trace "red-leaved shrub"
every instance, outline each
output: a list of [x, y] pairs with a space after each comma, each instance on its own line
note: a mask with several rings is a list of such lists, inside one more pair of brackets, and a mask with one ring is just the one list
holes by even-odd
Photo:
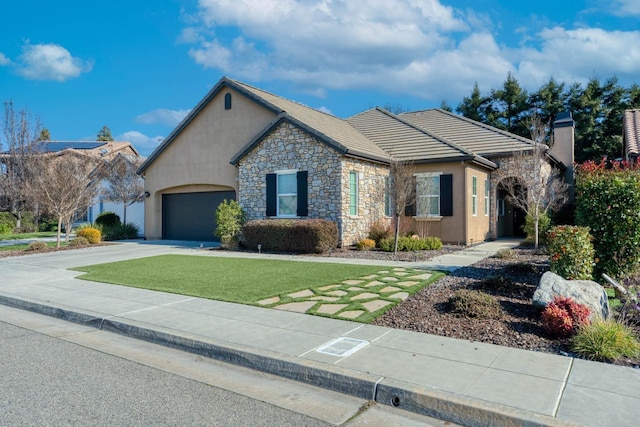
[[564, 337], [574, 334], [579, 326], [585, 324], [589, 323], [589, 319], [591, 312], [587, 306], [578, 303], [569, 297], [556, 296], [552, 302], [547, 305], [542, 315], [543, 325], [546, 331], [553, 336]]

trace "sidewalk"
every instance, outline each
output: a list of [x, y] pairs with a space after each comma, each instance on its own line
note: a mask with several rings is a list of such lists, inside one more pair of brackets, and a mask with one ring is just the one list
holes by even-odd
[[[170, 253], [190, 254], [202, 256], [244, 256], [288, 259], [287, 256], [233, 253], [186, 248], [177, 244], [124, 243], [118, 245], [0, 259], [0, 303], [41, 313], [169, 346], [236, 364], [466, 425], [570, 425], [617, 426], [636, 425], [640, 415], [640, 370], [553, 355], [295, 313], [74, 279], [81, 273], [67, 270], [71, 267]], [[453, 269], [476, 262], [502, 248], [516, 246], [516, 241], [496, 241], [482, 244], [426, 262], [413, 263], [373, 261], [374, 265]], [[306, 261], [327, 262], [351, 262], [355, 260], [295, 257]]]

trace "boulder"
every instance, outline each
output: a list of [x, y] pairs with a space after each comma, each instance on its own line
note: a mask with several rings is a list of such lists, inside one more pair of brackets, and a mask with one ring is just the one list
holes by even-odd
[[533, 304], [541, 307], [545, 307], [557, 296], [566, 297], [570, 297], [576, 302], [585, 305], [591, 309], [591, 316], [598, 315], [606, 319], [609, 315], [609, 309], [608, 298], [605, 290], [599, 283], [589, 280], [567, 280], [552, 272], [548, 271], [541, 278], [533, 297]]

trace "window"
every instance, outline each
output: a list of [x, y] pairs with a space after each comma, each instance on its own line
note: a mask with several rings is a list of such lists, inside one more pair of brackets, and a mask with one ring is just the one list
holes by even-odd
[[490, 193], [489, 180], [485, 178], [484, 185], [484, 190], [485, 188], [484, 195], [484, 215], [487, 216], [489, 215], [489, 205]]
[[226, 93], [224, 99], [224, 104], [225, 110], [230, 110], [232, 106], [232, 97], [231, 93]]
[[297, 209], [297, 187], [296, 173], [277, 173], [277, 216], [295, 216]]
[[308, 207], [307, 203], [308, 189], [308, 175], [307, 171], [284, 170], [266, 175], [266, 216], [275, 217], [285, 217], [308, 216]]
[[392, 216], [391, 207], [391, 186], [390, 177], [386, 176], [388, 177], [385, 177], [385, 183], [384, 204], [385, 202], [384, 208], [384, 212], [385, 216]]
[[349, 176], [349, 192], [350, 196], [349, 205], [349, 213], [352, 217], [358, 215], [358, 192], [359, 188], [358, 181], [358, 172], [350, 171]]
[[416, 178], [416, 197], [417, 209], [416, 214], [419, 216], [440, 216], [440, 174], [419, 174]]
[[499, 198], [497, 201], [497, 207], [498, 215], [500, 216], [504, 216], [505, 214], [505, 201], [503, 198]]
[[477, 215], [477, 178], [476, 176], [472, 176], [472, 215], [475, 216]]

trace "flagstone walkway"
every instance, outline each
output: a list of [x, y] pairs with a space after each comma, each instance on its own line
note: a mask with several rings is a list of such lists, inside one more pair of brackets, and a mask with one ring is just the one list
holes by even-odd
[[295, 292], [278, 295], [258, 301], [260, 306], [300, 313], [314, 314], [359, 321], [367, 321], [381, 314], [419, 290], [441, 277], [444, 273], [434, 272], [429, 272], [409, 268], [398, 267], [384, 270], [367, 276], [314, 288], [310, 288]]

